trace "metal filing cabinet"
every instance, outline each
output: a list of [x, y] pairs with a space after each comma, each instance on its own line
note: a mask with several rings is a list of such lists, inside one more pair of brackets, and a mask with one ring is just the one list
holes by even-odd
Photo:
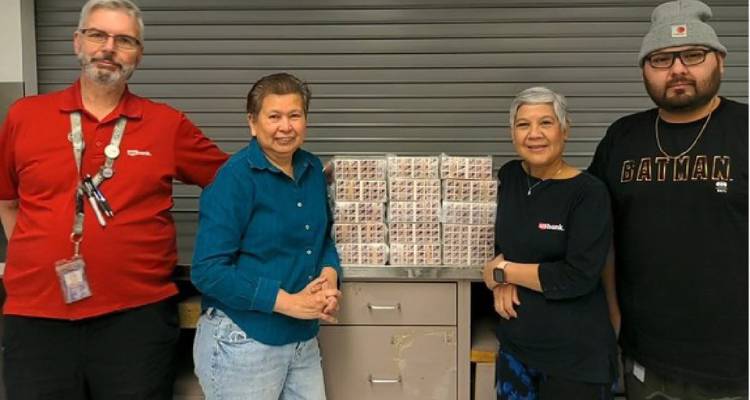
[[328, 400], [409, 399], [457, 399], [457, 286], [455, 282], [346, 282], [341, 286], [345, 301], [341, 306], [338, 325], [322, 325], [319, 337]]

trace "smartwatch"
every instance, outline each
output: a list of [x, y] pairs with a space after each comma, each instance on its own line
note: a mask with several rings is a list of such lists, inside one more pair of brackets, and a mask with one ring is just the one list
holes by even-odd
[[502, 284], [506, 284], [508, 283], [506, 279], [505, 272], [505, 267], [511, 262], [507, 261], [503, 261], [494, 269], [493, 270], [493, 278], [495, 282]]

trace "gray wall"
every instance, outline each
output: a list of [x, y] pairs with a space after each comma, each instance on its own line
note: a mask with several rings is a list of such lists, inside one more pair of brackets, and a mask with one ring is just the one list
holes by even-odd
[[[16, 100], [24, 96], [23, 86], [23, 82], [0, 82], [0, 121], [3, 121], [7, 112], [8, 107]], [[0, 264], [6, 259], [7, 240], [3, 230], [0, 230]]]
[[[0, 82], [0, 121], [4, 120], [9, 106], [18, 99], [24, 96], [24, 84], [20, 80], [15, 82]], [[0, 264], [6, 259], [7, 240], [4, 233], [4, 230], [0, 229]], [[0, 385], [0, 391], [2, 388]]]
[[[245, 145], [248, 135], [243, 113], [245, 93], [258, 77], [280, 70], [287, 70], [310, 82], [313, 93], [307, 149], [325, 158], [339, 154], [411, 153], [493, 154], [496, 168], [514, 156], [508, 134], [507, 109], [513, 96], [522, 89], [542, 83], [568, 96], [574, 124], [565, 157], [576, 166], [585, 167], [607, 126], [620, 116], [652, 106], [644, 91], [635, 58], [643, 35], [648, 29], [650, 12], [659, 1], [569, 0], [547, 0], [540, 2], [472, 0], [320, 0], [303, 2], [288, 0], [140, 0], [146, 23], [146, 55], [130, 86], [134, 92], [169, 103], [183, 110], [225, 150], [233, 152]], [[66, 87], [79, 74], [70, 41], [82, 0], [36, 0], [39, 91], [43, 93]], [[713, 24], [730, 52], [722, 93], [737, 100], [747, 101], [748, 4], [746, 0], [708, 1], [714, 12]], [[180, 232], [181, 261], [189, 262], [197, 205], [195, 188], [176, 186], [175, 214]]]
[[0, 0], [0, 7], [3, 11], [0, 15], [0, 35], [4, 40], [0, 41], [0, 50], [4, 56], [2, 62], [0, 62], [0, 82], [19, 82], [23, 80], [22, 71], [22, 46], [21, 23], [21, 5], [20, 0]]
[[[17, 99], [23, 97], [24, 93], [24, 86], [23, 82], [0, 82], [0, 121], [4, 120], [8, 107]], [[6, 258], [7, 240], [5, 237], [4, 230], [0, 229], [0, 276], [2, 276], [4, 269], [4, 262]], [[5, 396], [6, 392], [4, 383], [2, 376], [4, 365], [0, 359], [0, 400], [5, 400]], [[5, 292], [4, 287], [0, 281], [0, 305], [2, 305], [5, 299]], [[0, 316], [0, 338], [3, 337], [4, 327], [4, 321], [2, 316]], [[22, 75], [19, 72], [18, 76]]]
[[[36, 93], [36, 46], [34, 32], [34, 7], [33, 0], [0, 0], [0, 7], [3, 11], [0, 15], [0, 53], [3, 57], [0, 61], [0, 121], [4, 120], [9, 106], [16, 100], [27, 94]], [[6, 257], [6, 247], [7, 243], [4, 233], [0, 230], [0, 270]], [[0, 394], [4, 392], [0, 382]]]

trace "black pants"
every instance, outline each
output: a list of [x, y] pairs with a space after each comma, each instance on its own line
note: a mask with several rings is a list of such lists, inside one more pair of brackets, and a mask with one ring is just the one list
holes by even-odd
[[99, 317], [73, 321], [12, 316], [5, 316], [5, 330], [3, 340], [4, 376], [8, 400], [171, 400], [175, 373], [175, 349], [179, 336], [179, 326], [175, 301], [169, 300]]
[[633, 374], [635, 361], [625, 356], [624, 360], [625, 372], [624, 376], [627, 396], [628, 400], [662, 400], [678, 398], [684, 400], [748, 400], [747, 389], [727, 388], [719, 386], [705, 386], [693, 383], [688, 380], [680, 380], [662, 374], [651, 369], [642, 369], [639, 379]]

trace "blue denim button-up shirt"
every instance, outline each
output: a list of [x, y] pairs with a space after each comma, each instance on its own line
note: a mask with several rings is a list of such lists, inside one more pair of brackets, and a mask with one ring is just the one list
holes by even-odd
[[255, 139], [249, 145], [231, 157], [217, 173], [215, 180], [203, 191], [200, 201], [200, 216], [192, 267], [192, 281], [203, 294], [202, 308], [215, 307], [227, 314], [248, 336], [265, 344], [279, 345], [308, 340], [317, 335], [320, 323], [316, 320], [300, 320], [273, 312], [278, 290], [282, 289], [290, 293], [297, 293], [318, 276], [324, 266], [332, 266], [342, 276], [339, 258], [329, 232], [332, 220], [327, 200], [326, 183], [320, 159], [303, 150], [296, 151], [293, 157], [294, 181], [268, 161]]

